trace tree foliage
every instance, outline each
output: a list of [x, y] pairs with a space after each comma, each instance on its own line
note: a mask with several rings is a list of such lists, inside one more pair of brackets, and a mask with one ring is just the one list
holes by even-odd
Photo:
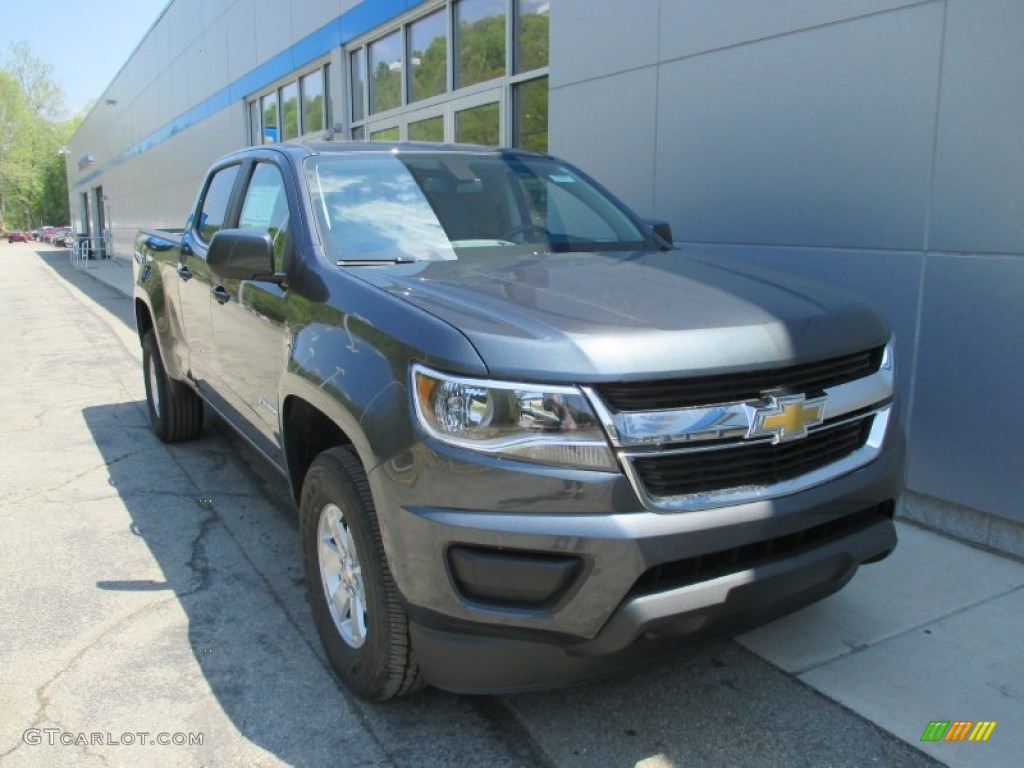
[[65, 111], [62, 88], [53, 79], [51, 67], [35, 57], [25, 42], [13, 45], [0, 70], [0, 229], [31, 229], [41, 224], [63, 225], [69, 222], [67, 178], [64, 156], [57, 153], [81, 122], [81, 117], [63, 121]]

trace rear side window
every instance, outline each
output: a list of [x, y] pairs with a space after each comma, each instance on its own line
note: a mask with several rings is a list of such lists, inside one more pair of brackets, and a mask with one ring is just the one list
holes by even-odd
[[196, 228], [202, 241], [208, 243], [216, 232], [223, 228], [231, 195], [239, 169], [239, 165], [231, 165], [216, 172], [208, 185], [203, 198], [200, 202], [200, 210]]

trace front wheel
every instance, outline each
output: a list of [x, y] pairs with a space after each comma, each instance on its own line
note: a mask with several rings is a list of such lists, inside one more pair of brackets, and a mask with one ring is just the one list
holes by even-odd
[[412, 692], [423, 685], [410, 643], [407, 618], [388, 567], [369, 486], [361, 464], [349, 450], [338, 447], [320, 454], [313, 462], [304, 480], [300, 505], [300, 534], [307, 589], [316, 626], [331, 666], [347, 688], [363, 698], [380, 701]]

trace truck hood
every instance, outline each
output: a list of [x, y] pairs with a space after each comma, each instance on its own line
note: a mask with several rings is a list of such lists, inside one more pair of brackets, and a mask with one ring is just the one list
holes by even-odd
[[689, 254], [685, 251], [506, 254], [489, 249], [487, 253], [462, 252], [457, 260], [356, 268], [358, 276], [453, 325], [471, 341], [493, 377], [579, 383], [721, 373], [752, 368], [782, 366], [855, 352], [883, 344], [890, 336], [886, 325], [870, 307], [857, 298], [818, 283], [732, 261]]

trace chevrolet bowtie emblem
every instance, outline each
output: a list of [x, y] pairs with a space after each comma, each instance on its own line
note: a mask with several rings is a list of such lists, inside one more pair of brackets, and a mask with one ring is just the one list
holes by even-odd
[[779, 397], [771, 396], [769, 405], [755, 408], [747, 436], [751, 438], [772, 436], [774, 444], [800, 438], [807, 436], [808, 428], [822, 424], [824, 416], [826, 397], [821, 397], [807, 400], [803, 394]]

